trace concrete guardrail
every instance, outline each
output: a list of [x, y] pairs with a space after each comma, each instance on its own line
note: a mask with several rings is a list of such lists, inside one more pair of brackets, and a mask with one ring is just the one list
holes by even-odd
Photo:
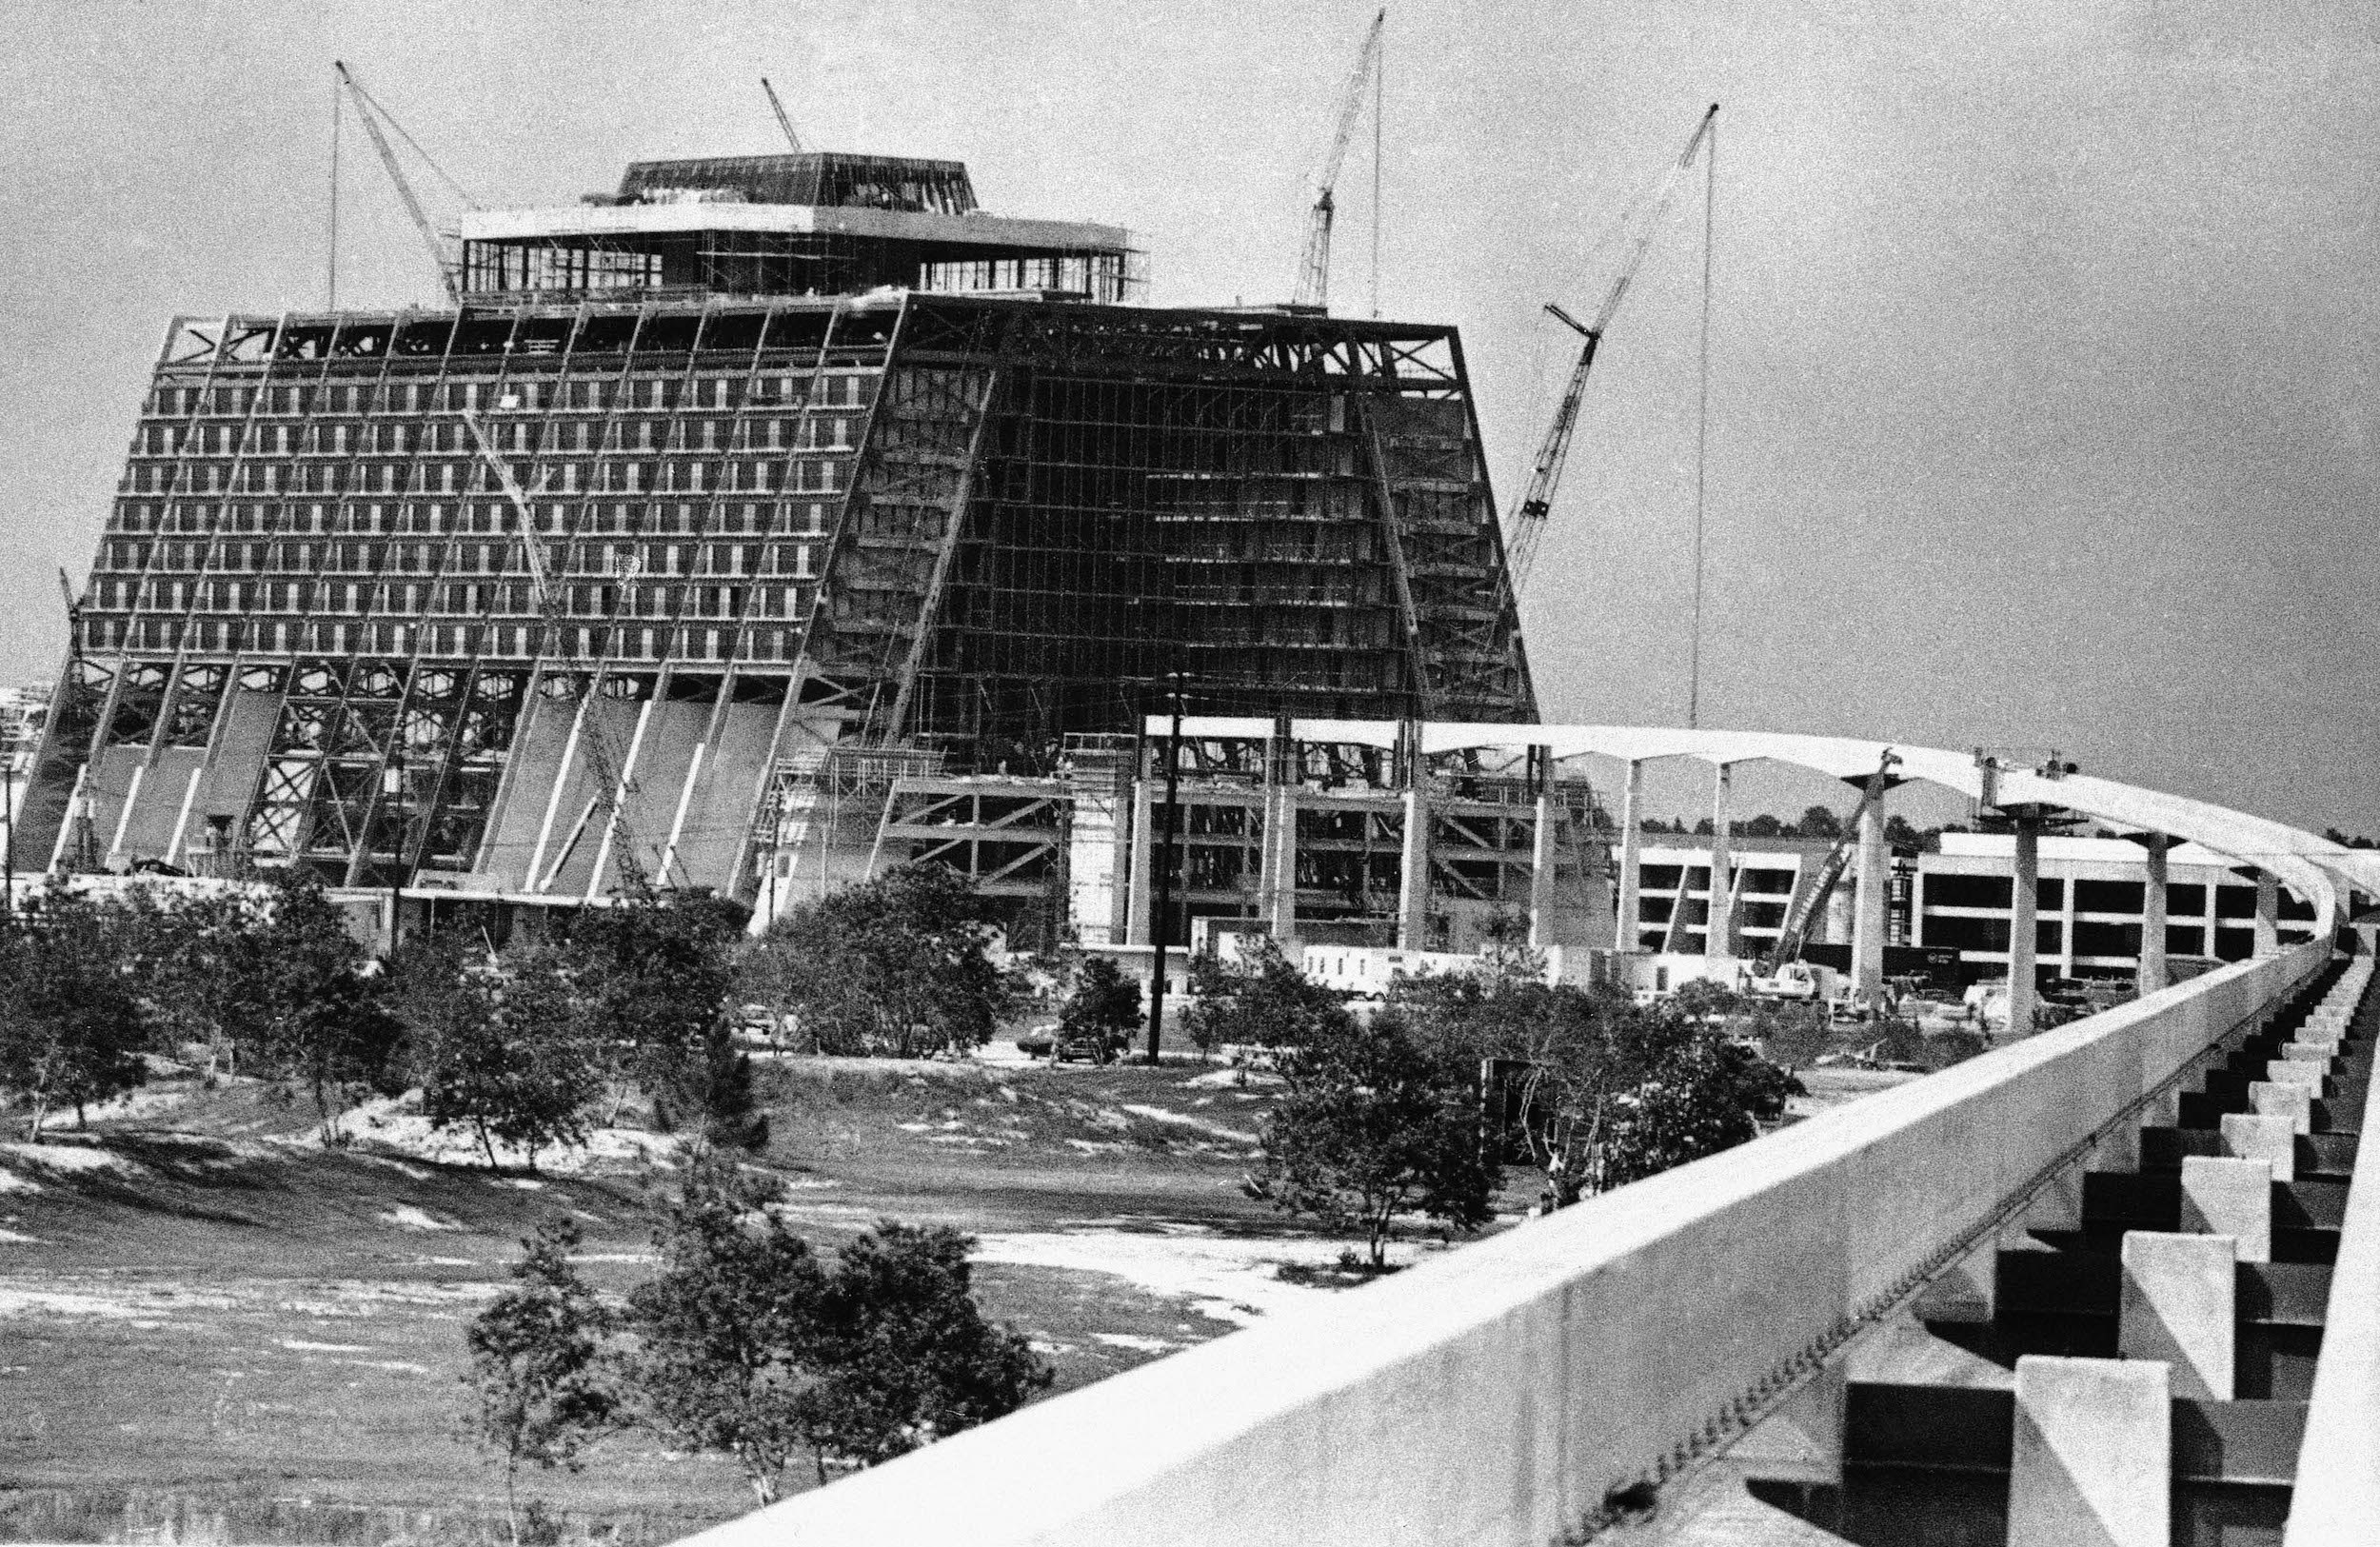
[[[2380, 1540], [2380, 1143], [2359, 1143], [2326, 1312], [2324, 1331], [2284, 1540], [2286, 1547], [2368, 1547]], [[2364, 1127], [2368, 1136], [2373, 1101], [2367, 1090]]]
[[[1597, 1519], [1614, 1490], [1665, 1478], [1734, 1437], [1862, 1326], [1901, 1301], [2101, 1143], [2129, 1145], [2143, 1111], [2221, 1041], [2320, 970], [2326, 941], [2209, 974], [1471, 1245], [1374, 1285], [1291, 1311], [689, 1538], [704, 1547], [878, 1547], [1259, 1543], [1543, 1547]], [[2380, 1185], [2359, 1195], [2365, 1250], [2380, 1246]], [[2373, 1411], [2380, 1362], [2359, 1371], [2361, 1415]], [[2367, 1478], [2376, 1462], [2367, 1444], [2356, 1463]]]

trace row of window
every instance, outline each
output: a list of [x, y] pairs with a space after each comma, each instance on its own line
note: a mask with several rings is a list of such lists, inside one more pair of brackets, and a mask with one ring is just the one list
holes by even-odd
[[[637, 418], [498, 422], [488, 435], [500, 451], [545, 454], [607, 451], [849, 449], [856, 420], [839, 413], [807, 418]], [[478, 452], [478, 443], [466, 425], [453, 419], [414, 422], [315, 422], [295, 424], [146, 424], [136, 431], [130, 453], [135, 457], [330, 456]]]
[[[790, 370], [782, 365], [756, 376], [748, 373], [686, 375], [683, 371], [578, 378], [545, 374], [459, 381], [408, 380], [333, 383], [192, 386], [161, 382], [152, 391], [146, 412], [158, 418], [327, 415], [331, 414], [700, 409], [802, 407], [810, 388], [810, 369]], [[816, 408], [862, 406], [880, 370], [842, 368], [821, 374]]]
[[[1647, 863], [1640, 866], [1640, 893], [1677, 892], [1682, 873], [1687, 892], [1707, 893], [1710, 885], [1711, 866], [1682, 867], [1678, 865]], [[1797, 872], [1788, 869], [1736, 867], [1735, 884], [1738, 895], [1792, 895]]]
[[[1929, 872], [1922, 877], [1924, 903], [1929, 908], [1943, 907], [2009, 909], [2013, 904], [2013, 883], [2010, 876], [1971, 875]], [[2146, 906], [2145, 883], [2087, 879], [2074, 882], [2075, 912], [2140, 915]], [[2193, 918], [2207, 914], [2209, 886], [2193, 883], [2169, 883], [2166, 893], [2168, 916]], [[2222, 918], [2252, 918], [2255, 910], [2253, 885], [2219, 885], [2214, 888], [2215, 916]], [[2043, 877], [2037, 881], [2037, 908], [2063, 912], [2065, 904], [2064, 881]], [[2312, 906], [2283, 892], [2281, 899], [2282, 917], [2311, 918]]]
[[[206, 580], [102, 578], [91, 585], [89, 606], [96, 612], [177, 612], [188, 611], [301, 613], [319, 611], [435, 611], [471, 616], [486, 610], [527, 614], [536, 611], [532, 588], [526, 582], [486, 584], [448, 581], [442, 585], [340, 580]], [[737, 605], [722, 599], [743, 595], [744, 586], [659, 584], [621, 577], [618, 571], [578, 571], [625, 580], [620, 585], [580, 580], [560, 588], [572, 611], [595, 616], [621, 610], [644, 616], [667, 616], [697, 606], [710, 615], [731, 616]], [[812, 580], [804, 548], [796, 566], [745, 568], [742, 554], [690, 574], [710, 578]], [[764, 585], [751, 589], [762, 615], [785, 615], [786, 598], [806, 594], [799, 585]], [[465, 569], [451, 573], [523, 573], [517, 566], [508, 571]]]
[[[135, 461], [129, 464], [119, 489], [129, 494], [451, 494], [490, 490], [493, 482], [480, 461], [302, 464], [248, 461], [235, 464]], [[542, 493], [838, 493], [838, 460], [820, 459], [779, 463], [771, 461], [565, 462], [535, 469], [516, 467], [514, 474]]]
[[184, 647], [206, 653], [414, 654], [442, 659], [493, 658], [529, 660], [546, 652], [585, 660], [791, 662], [798, 655], [803, 629], [798, 625], [698, 627], [613, 624], [578, 625], [565, 630], [559, 653], [543, 651], [539, 625], [429, 624], [216, 619], [177, 620], [86, 619], [81, 647], [89, 651], [138, 650], [163, 652]]
[[[106, 609], [146, 605], [169, 584], [177, 596], [187, 583], [172, 576], [215, 573], [309, 575], [528, 574], [526, 557], [519, 544], [466, 542], [452, 545], [427, 543], [263, 543], [212, 545], [193, 542], [146, 543], [112, 539], [105, 544], [93, 584], [94, 604]], [[769, 576], [811, 580], [817, 546], [807, 543], [684, 544], [585, 543], [545, 545], [545, 566], [549, 574], [603, 576], [628, 582], [695, 576]]]
[[[423, 535], [511, 533], [520, 529], [518, 510], [507, 502], [418, 503], [315, 503], [300, 504], [118, 501], [109, 532], [206, 535]], [[719, 520], [709, 535], [823, 536], [832, 506], [826, 502], [741, 502], [715, 503], [530, 503], [535, 527], [549, 534], [694, 536], [714, 510]]]
[[[1931, 947], [1953, 947], [1965, 951], [2006, 954], [2011, 948], [2012, 931], [2009, 920], [1928, 915], [1922, 923], [1920, 944]], [[2254, 930], [2191, 925], [2167, 927], [2166, 945], [2169, 955], [2215, 957], [2226, 960], [2245, 959], [2254, 951]], [[2072, 955], [2080, 958], [2137, 959], [2143, 932], [2140, 924], [2077, 921], [2074, 925]], [[2060, 921], [2038, 921], [2034, 948], [2039, 956], [2065, 956], [2063, 924]]]

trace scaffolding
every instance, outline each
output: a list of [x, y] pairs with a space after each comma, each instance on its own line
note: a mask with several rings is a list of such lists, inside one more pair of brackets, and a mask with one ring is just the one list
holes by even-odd
[[[311, 865], [331, 883], [598, 900], [634, 869], [750, 899], [773, 877], [793, 896], [864, 874], [902, 776], [852, 784], [853, 759], [927, 756], [936, 775], [1051, 778], [1069, 741], [1132, 733], [1169, 672], [1188, 673], [1201, 713], [1525, 722], [1535, 707], [1457, 340], [1450, 329], [1304, 315], [1144, 309], [905, 291], [863, 296], [668, 299], [176, 321], [169, 332], [92, 570], [26, 812], [28, 841], [66, 857], [69, 822], [87, 821], [104, 864], [181, 861], [211, 831], [210, 863]], [[591, 737], [627, 751], [618, 780], [637, 854], [582, 841]], [[530, 541], [565, 596], [561, 620], [542, 617], [530, 583]], [[468, 430], [469, 414], [527, 498], [526, 521]], [[1065, 885], [993, 863], [970, 864], [1002, 885]]]

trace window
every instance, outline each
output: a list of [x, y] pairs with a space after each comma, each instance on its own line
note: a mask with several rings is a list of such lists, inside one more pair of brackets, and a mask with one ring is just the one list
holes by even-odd
[[[1969, 875], [1934, 872], [1925, 874], [1923, 882], [1923, 899], [1927, 907], [1993, 908], [2005, 910], [2013, 907], [2013, 880], [2007, 876]], [[1995, 947], [1963, 947], [1978, 949], [2006, 949], [2005, 944]], [[1929, 940], [1933, 937], [1930, 923]]]
[[2077, 956], [2134, 958], [2139, 954], [2141, 928], [2139, 924], [2078, 921], [2074, 927], [2073, 954]]
[[2075, 883], [2075, 907], [2078, 912], [2097, 912], [2137, 914], [2143, 911], [2145, 904], [2145, 883], [2081, 880]]

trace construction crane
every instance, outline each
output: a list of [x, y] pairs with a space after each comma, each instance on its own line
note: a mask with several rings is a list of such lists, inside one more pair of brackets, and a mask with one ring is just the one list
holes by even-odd
[[767, 78], [763, 76], [761, 83], [783, 132], [794, 152], [803, 153], [805, 149], [794, 128], [781, 101]]
[[1674, 164], [1664, 171], [1659, 188], [1626, 260], [1592, 323], [1581, 324], [1561, 307], [1549, 302], [1544, 309], [1583, 337], [1583, 345], [1551, 425], [1537, 453], [1522, 497], [1506, 529], [1507, 566], [1516, 594], [1521, 589], [1535, 557], [1565, 464], [1588, 376], [1600, 343], [1625, 297], [1685, 172], [1695, 161], [1715, 126], [1719, 108], [1715, 103], [1705, 113]]
[[1378, 67], [1386, 10], [1378, 10], [1366, 35], [1355, 68], [1339, 102], [1334, 133], [1314, 180], [1316, 194], [1309, 212], [1305, 243], [1293, 304], [1320, 309], [1327, 307], [1331, 235], [1335, 206], [1334, 188], [1362, 106], [1364, 89]]
[[[652, 888], [623, 806], [624, 784], [602, 726], [588, 714], [581, 740], [597, 787], [544, 879], [529, 877], [533, 888], [540, 889], [556, 876], [599, 810], [605, 814], [603, 831], [616, 859], [625, 890], [632, 896], [649, 896]], [[519, 515], [532, 593], [549, 638], [558, 643], [567, 623], [564, 598], [549, 577], [528, 494], [520, 486], [476, 413], [466, 410], [462, 416], [473, 434], [482, 457], [494, 473], [505, 495]], [[583, 699], [588, 679], [572, 676], [574, 701]]]
[[1812, 923], [1819, 917], [1848, 864], [1865, 820], [1879, 805], [1894, 782], [1891, 771], [1903, 761], [1889, 747], [1883, 752], [1876, 771], [1865, 779], [1861, 799], [1802, 895], [1790, 908], [1776, 943], [1773, 966], [1778, 967], [1800, 959]]
[[450, 304], [461, 304], [461, 264], [448, 242], [437, 231], [401, 165], [384, 129], [384, 121], [459, 195], [463, 191], [429, 157], [386, 109], [358, 82], [344, 62], [333, 61], [340, 81], [353, 98], [357, 115], [439, 271], [441, 283]]

